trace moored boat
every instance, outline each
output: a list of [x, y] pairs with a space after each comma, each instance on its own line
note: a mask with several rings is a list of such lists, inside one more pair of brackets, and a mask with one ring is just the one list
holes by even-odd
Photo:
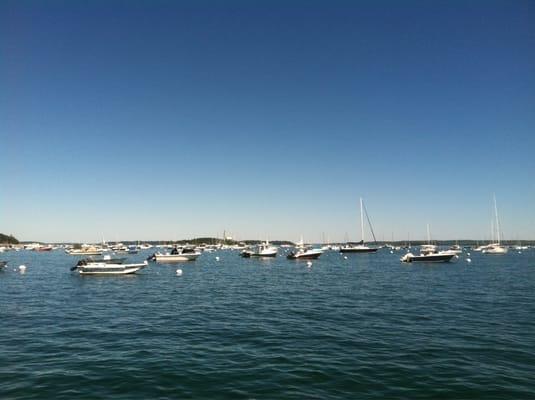
[[489, 244], [486, 248], [482, 249], [482, 253], [487, 254], [500, 255], [508, 253], [508, 247], [501, 245], [501, 238], [500, 225], [498, 216], [498, 212], [495, 194], [493, 197], [494, 203], [495, 222], [494, 226], [496, 230], [496, 234], [497, 242]]
[[489, 244], [485, 249], [481, 250], [483, 254], [495, 254], [497, 255], [504, 254], [508, 253], [508, 248], [505, 246], [503, 246], [499, 243]]
[[269, 240], [263, 243], [243, 250], [240, 254], [241, 256], [246, 258], [253, 257], [276, 257], [278, 251], [277, 247], [270, 245]]
[[401, 257], [400, 261], [408, 263], [415, 262], [449, 262], [455, 257], [454, 253], [443, 252], [433, 253], [422, 253], [419, 255], [415, 255], [410, 252]]
[[[357, 243], [347, 243], [339, 249], [340, 253], [374, 253], [378, 251], [378, 247], [371, 247], [364, 244], [365, 240], [364, 221], [364, 211], [363, 200], [364, 199], [360, 198], [360, 217], [361, 237], [361, 241]], [[375, 237], [367, 212], [366, 215], [370, 229], [375, 241]]]
[[300, 249], [296, 249], [296, 251], [292, 251], [287, 255], [287, 259], [316, 259], [320, 257], [323, 253], [324, 252], [320, 249], [304, 248]]
[[296, 245], [295, 250], [291, 251], [287, 256], [287, 259], [316, 259], [320, 257], [324, 252], [320, 249], [314, 248], [305, 245], [302, 238], [301, 238], [300, 242]]
[[162, 253], [158, 252], [147, 258], [152, 261], [164, 263], [169, 262], [194, 261], [201, 255], [201, 253], [192, 248], [175, 248], [171, 252], [167, 253]]
[[481, 245], [474, 248], [472, 250], [476, 252], [483, 252], [483, 251], [491, 246], [491, 244], [486, 244], [488, 245]]
[[113, 264], [102, 262], [89, 262], [86, 260], [80, 260], [75, 267], [71, 268], [71, 271], [78, 271], [79, 274], [84, 275], [94, 275], [98, 274], [103, 275], [118, 275], [133, 274], [144, 268], [149, 264], [146, 260], [142, 263], [130, 264]]
[[131, 245], [129, 246], [128, 247], [128, 254], [137, 254], [138, 252], [138, 247], [135, 245]]
[[451, 253], [458, 254], [462, 254], [462, 251], [463, 253], [462, 247], [457, 244], [453, 245], [447, 250], [447, 251]]
[[377, 252], [378, 248], [366, 246], [363, 241], [360, 242], [356, 244], [350, 243], [348, 243], [340, 248], [340, 253], [373, 253]]
[[69, 249], [65, 250], [66, 253], [72, 255], [78, 256], [83, 255], [102, 255], [103, 251], [102, 249], [94, 247], [83, 247], [79, 249]]
[[403, 256], [400, 259], [401, 262], [411, 263], [412, 262], [432, 262], [436, 263], [441, 262], [449, 262], [453, 259], [457, 259], [458, 258], [457, 254], [453, 251], [448, 250], [446, 251], [438, 251], [438, 246], [431, 243], [431, 237], [430, 233], [429, 224], [427, 224], [427, 237], [428, 243], [420, 246], [420, 254], [416, 255], [410, 252], [408, 252]]
[[52, 246], [41, 246], [39, 247], [33, 248], [33, 251], [42, 252], [46, 252], [54, 250]]

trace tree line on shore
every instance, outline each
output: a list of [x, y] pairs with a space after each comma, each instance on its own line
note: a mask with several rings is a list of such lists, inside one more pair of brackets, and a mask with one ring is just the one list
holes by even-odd
[[19, 241], [12, 235], [8, 235], [0, 233], [0, 244], [19, 244]]
[[[154, 245], [158, 245], [162, 244], [169, 245], [187, 245], [185, 244], [196, 245], [204, 244], [211, 245], [234, 245], [239, 243], [243, 243], [247, 245], [254, 245], [262, 242], [264, 240], [253, 239], [237, 241], [230, 239], [225, 239], [209, 237], [194, 238], [179, 240], [157, 240], [140, 241], [126, 240], [121, 242], [126, 245], [133, 245], [143, 243]], [[488, 238], [487, 240], [433, 240], [432, 243], [446, 246], [455, 244], [459, 244], [463, 246], [475, 246], [489, 242]], [[409, 241], [405, 240], [403, 241], [377, 241], [376, 244], [379, 245], [389, 244], [397, 246], [417, 246], [428, 243], [426, 240], [413, 240]], [[12, 235], [8, 235], [0, 233], [0, 244], [5, 245], [15, 245], [25, 243], [34, 243], [31, 241], [23, 241], [21, 242]], [[535, 246], [535, 240], [502, 240], [502, 244], [507, 245], [515, 245], [519, 244]], [[286, 240], [270, 240], [270, 243], [277, 246], [284, 245], [293, 245], [294, 242]], [[76, 247], [81, 247], [81, 243], [71, 242], [69, 244], [75, 244]], [[67, 244], [67, 241], [60, 244]], [[320, 242], [311, 242], [315, 244]]]

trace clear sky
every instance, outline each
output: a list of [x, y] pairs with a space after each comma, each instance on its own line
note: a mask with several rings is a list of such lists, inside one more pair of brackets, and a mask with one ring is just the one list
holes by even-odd
[[323, 231], [330, 240], [360, 239], [358, 197], [364, 197], [378, 239], [424, 238], [428, 221], [435, 239], [489, 238], [492, 194], [496, 192], [504, 236], [508, 239], [535, 237], [535, 1], [9, 1], [0, 1], [0, 232], [11, 233], [22, 240], [71, 241], [169, 239], [221, 235], [224, 228], [238, 238], [262, 238], [319, 241]]

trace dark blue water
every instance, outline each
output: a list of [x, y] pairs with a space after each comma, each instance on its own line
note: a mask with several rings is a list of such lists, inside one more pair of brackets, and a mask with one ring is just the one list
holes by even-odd
[[[462, 258], [456, 264], [408, 265], [399, 263], [399, 254], [349, 255], [347, 260], [337, 253], [325, 254], [308, 269], [305, 262], [289, 261], [281, 257], [274, 260], [241, 259], [235, 251], [204, 254], [194, 263], [180, 264], [184, 276], [176, 277], [176, 266], [153, 265], [134, 276], [103, 277], [81, 276], [68, 271], [76, 259], [60, 252], [38, 253], [26, 251], [0, 254], [0, 258], [10, 261], [10, 268], [0, 273], [0, 399], [143, 399], [192, 398], [227, 399], [334, 399], [338, 398], [441, 399], [535, 399], [535, 251], [496, 256], [472, 253], [471, 265]], [[29, 267], [24, 275], [13, 269], [22, 263]], [[131, 258], [144, 259], [143, 253]]]

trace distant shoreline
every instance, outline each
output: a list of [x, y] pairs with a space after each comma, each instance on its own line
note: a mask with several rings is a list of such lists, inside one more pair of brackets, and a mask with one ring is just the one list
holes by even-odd
[[[179, 245], [190, 244], [205, 244], [209, 245], [218, 244], [225, 244], [230, 245], [242, 243], [248, 245], [260, 243], [264, 241], [259, 239], [250, 239], [237, 241], [231, 240], [224, 240], [216, 238], [191, 238], [193, 239], [170, 240], [131, 240], [111, 241], [105, 242], [110, 244], [121, 243], [127, 245], [148, 244], [154, 246], [175, 244]], [[56, 242], [34, 241], [19, 241], [19, 244], [7, 243], [0, 243], [0, 246], [10, 247], [11, 246], [15, 247], [35, 243], [41, 244], [60, 245], [89, 244], [102, 244], [102, 242], [88, 242], [72, 241]], [[493, 242], [488, 239], [474, 240], [445, 240], [437, 239], [430, 242], [434, 244], [447, 245], [473, 246]], [[418, 246], [429, 242], [426, 240], [398, 240], [394, 241], [388, 241], [366, 242], [369, 243], [374, 243], [379, 246], [386, 245], [407, 246], [405, 245]], [[519, 244], [535, 246], [535, 239], [519, 239], [515, 240], [502, 240], [501, 244], [510, 246]], [[269, 240], [274, 245], [293, 245], [295, 242], [284, 240]], [[313, 241], [310, 244], [334, 244], [357, 243], [356, 241], [342, 242], [333, 242], [325, 243]]]

